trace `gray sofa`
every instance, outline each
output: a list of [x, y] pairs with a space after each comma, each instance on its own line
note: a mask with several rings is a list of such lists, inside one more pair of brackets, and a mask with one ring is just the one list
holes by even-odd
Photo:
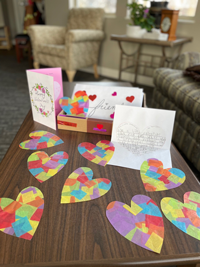
[[195, 65], [200, 64], [200, 53], [183, 53], [179, 58], [175, 66], [176, 69], [162, 68], [156, 69], [154, 73], [154, 82], [155, 86], [153, 94], [152, 108], [166, 109], [171, 110], [176, 110], [176, 115], [174, 128], [173, 135], [173, 141], [180, 150], [192, 163], [200, 172], [200, 82], [196, 82], [190, 77], [183, 77], [183, 70], [188, 67]]

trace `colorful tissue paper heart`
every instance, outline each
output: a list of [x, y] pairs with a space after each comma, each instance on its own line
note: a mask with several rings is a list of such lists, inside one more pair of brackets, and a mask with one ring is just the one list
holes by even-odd
[[178, 187], [183, 184], [186, 178], [184, 172], [179, 169], [175, 168], [171, 168], [163, 169], [163, 163], [157, 159], [152, 158], [147, 160], [142, 163], [140, 170], [141, 177], [146, 191], [160, 191], [172, 189]]
[[91, 200], [96, 199], [106, 194], [110, 189], [112, 184], [110, 180], [103, 178], [92, 179], [93, 175], [93, 171], [89, 168], [85, 167], [81, 167], [77, 169], [72, 173], [70, 175], [66, 180], [61, 194], [61, 203], [69, 203], [82, 202]]
[[162, 211], [168, 220], [173, 224], [179, 229], [185, 233], [199, 240], [200, 240], [200, 194], [190, 191], [191, 192], [186, 192], [184, 195], [184, 203], [180, 202], [174, 198], [166, 197], [161, 200], [161, 207]]
[[0, 231], [10, 235], [29, 240], [31, 240], [38, 226], [43, 213], [44, 205], [44, 198], [42, 192], [38, 188], [30, 186], [22, 190], [17, 197], [16, 201], [9, 198], [0, 198]]
[[109, 162], [112, 157], [115, 149], [114, 144], [107, 140], [101, 140], [95, 145], [91, 143], [85, 142], [84, 142], [78, 145], [78, 150], [81, 155], [85, 158], [92, 162], [102, 166], [104, 166]]
[[48, 154], [42, 151], [38, 151], [36, 152], [31, 154], [28, 159], [27, 164], [28, 162], [28, 168], [32, 175], [41, 183], [47, 180], [59, 172], [66, 164], [68, 160], [68, 155], [66, 152], [60, 151], [55, 153], [49, 157]]
[[61, 107], [65, 112], [68, 116], [85, 117], [88, 111], [89, 105], [89, 99], [85, 91], [77, 91], [74, 96], [74, 99], [72, 99], [68, 97], [64, 97], [59, 100], [59, 103]]
[[126, 238], [130, 241], [148, 250], [158, 253], [160, 253], [162, 247], [164, 236], [164, 227], [162, 215], [157, 205], [152, 199], [147, 196], [143, 195], [135, 195], [131, 201], [131, 207], [121, 202], [115, 201], [112, 202], [107, 206], [106, 215], [108, 219], [112, 225], [122, 236]]
[[23, 149], [29, 150], [33, 150], [42, 149], [59, 145], [60, 144], [64, 143], [59, 137], [54, 134], [50, 133], [51, 132], [43, 131], [39, 130], [39, 131], [30, 132], [29, 137], [33, 138], [31, 140], [27, 140], [21, 143], [20, 143], [19, 147]]

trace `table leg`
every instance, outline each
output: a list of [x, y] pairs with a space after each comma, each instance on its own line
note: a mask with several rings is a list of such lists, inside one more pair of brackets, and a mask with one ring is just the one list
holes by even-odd
[[120, 61], [119, 72], [119, 76], [118, 80], [121, 81], [121, 77], [122, 67], [122, 60], [123, 56], [123, 52], [121, 49], [120, 54]]
[[135, 68], [135, 85], [137, 82], [137, 76], [139, 61], [140, 55], [142, 44], [139, 44], [139, 48], [138, 48], [136, 61]]
[[15, 47], [17, 60], [20, 64], [21, 57], [21, 53], [18, 42], [19, 41], [15, 40], [16, 42]]
[[160, 63], [160, 67], [164, 67], [165, 63], [166, 57], [165, 47], [162, 46], [162, 58]]

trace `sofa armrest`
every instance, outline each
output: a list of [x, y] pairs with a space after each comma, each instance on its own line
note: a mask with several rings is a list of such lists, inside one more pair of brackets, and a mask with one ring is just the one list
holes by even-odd
[[46, 44], [63, 45], [65, 44], [65, 39], [66, 27], [55, 26], [39, 25], [33, 25], [28, 28], [28, 33], [30, 36], [33, 48], [33, 49], [37, 47], [37, 44], [44, 43]]
[[67, 40], [74, 43], [88, 41], [99, 41], [103, 40], [104, 36], [104, 32], [100, 30], [77, 29], [75, 30], [69, 30], [67, 33]]
[[200, 53], [196, 52], [186, 52], [182, 54], [178, 57], [178, 58], [174, 66], [174, 69], [184, 70], [189, 67], [193, 67], [192, 66], [200, 64]]

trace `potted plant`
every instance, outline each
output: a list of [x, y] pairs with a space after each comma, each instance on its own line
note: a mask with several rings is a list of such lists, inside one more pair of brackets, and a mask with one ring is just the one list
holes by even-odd
[[[141, 4], [137, 3], [137, 0], [134, 0], [132, 3], [127, 5], [130, 10], [130, 17], [132, 21], [132, 24], [127, 25], [127, 36], [133, 37], [136, 38], [141, 38], [144, 33], [146, 32], [150, 32], [154, 26], [154, 24], [155, 18], [149, 14], [149, 9], [144, 6]], [[146, 1], [148, 0], [144, 0]]]

